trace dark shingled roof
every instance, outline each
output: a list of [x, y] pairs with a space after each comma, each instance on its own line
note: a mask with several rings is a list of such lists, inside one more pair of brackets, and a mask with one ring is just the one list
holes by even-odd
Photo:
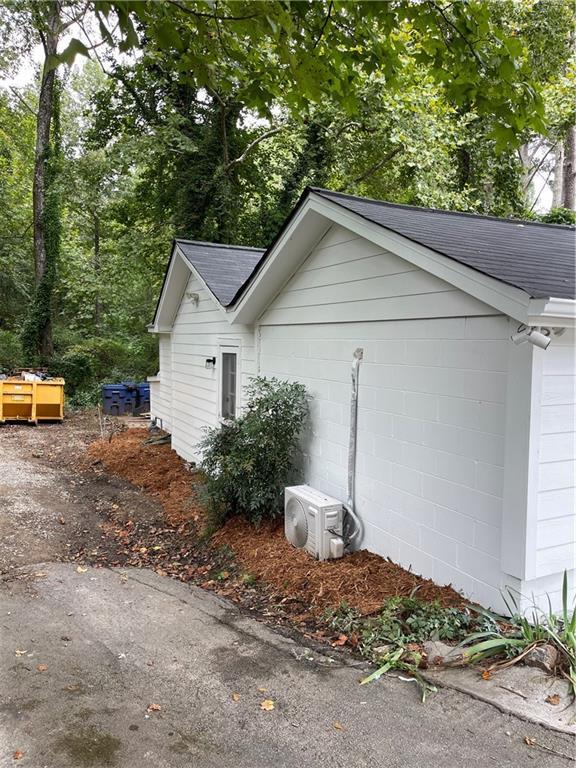
[[576, 230], [572, 226], [545, 224], [399, 205], [340, 193], [318, 188], [309, 188], [312, 192], [368, 220], [493, 278], [523, 290], [533, 298], [576, 298]]
[[222, 305], [227, 306], [231, 303], [238, 291], [248, 279], [264, 253], [263, 249], [258, 249], [241, 246], [228, 245], [176, 239], [175, 242], [182, 253], [200, 275], [208, 287]]

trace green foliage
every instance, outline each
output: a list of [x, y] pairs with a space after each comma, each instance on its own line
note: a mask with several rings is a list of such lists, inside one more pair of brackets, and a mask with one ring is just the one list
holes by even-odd
[[241, 514], [255, 524], [280, 514], [283, 488], [294, 479], [298, 441], [307, 413], [307, 396], [303, 384], [259, 377], [252, 380], [246, 389], [247, 399], [245, 412], [236, 419], [224, 422], [220, 427], [208, 429], [200, 445], [202, 456], [201, 467], [206, 477], [206, 492], [213, 509], [222, 518], [234, 514]]
[[[19, 101], [11, 101], [6, 93], [0, 91], [0, 209], [2, 213], [0, 219], [0, 328], [16, 328], [20, 326], [33, 290], [32, 229], [31, 224], [31, 184], [34, 162], [34, 142], [35, 130], [34, 115]], [[33, 94], [27, 89], [21, 98], [34, 104]]]
[[[496, 616], [487, 612], [482, 613], [487, 617], [496, 621], [495, 626], [489, 631], [481, 630], [468, 635], [461, 643], [465, 659], [470, 663], [476, 663], [499, 657], [505, 657], [504, 665], [519, 660], [531, 649], [540, 644], [551, 643], [556, 647], [562, 660], [561, 669], [570, 684], [573, 695], [576, 699], [576, 604], [569, 606], [568, 595], [568, 576], [565, 570], [563, 579], [562, 598], [562, 609], [560, 614], [553, 613], [550, 603], [547, 614], [533, 604], [528, 616], [521, 612], [519, 601], [511, 591], [503, 597], [510, 617]], [[496, 661], [492, 668], [496, 669], [503, 663]]]
[[356, 633], [359, 638], [359, 648], [366, 657], [373, 657], [375, 648], [382, 645], [404, 646], [411, 643], [420, 643], [431, 639], [449, 642], [461, 640], [469, 634], [471, 628], [487, 630], [496, 626], [493, 620], [483, 615], [479, 615], [469, 608], [443, 607], [436, 601], [429, 602], [413, 597], [394, 597], [387, 600], [378, 615], [372, 617], [364, 618], [345, 603], [328, 614], [329, 623], [336, 630], [345, 634]]
[[492, 617], [475, 612], [472, 608], [442, 607], [437, 601], [427, 602], [413, 596], [407, 597], [394, 597], [387, 600], [378, 615], [363, 617], [345, 602], [325, 616], [329, 624], [337, 632], [358, 637], [357, 648], [364, 657], [378, 664], [378, 668], [360, 682], [365, 684], [376, 680], [391, 669], [409, 673], [418, 682], [423, 702], [428, 693], [435, 690], [420, 674], [419, 669], [423, 656], [419, 645], [428, 640], [439, 640], [450, 642], [461, 640], [469, 634], [471, 629], [484, 632], [495, 630], [497, 625]]
[[55, 375], [62, 376], [66, 382], [66, 391], [72, 405], [96, 405], [100, 399], [100, 388], [102, 384], [118, 382], [124, 380], [142, 380], [157, 367], [157, 350], [153, 338], [145, 346], [139, 340], [101, 339], [96, 338], [71, 344], [69, 338], [63, 346], [63, 352], [59, 351], [59, 344], [57, 338], [56, 352], [49, 369]]
[[539, 216], [539, 220], [545, 223], [556, 224], [561, 224], [572, 225], [576, 224], [576, 212], [568, 209], [559, 207], [560, 208], [553, 208], [548, 212]]
[[[525, 42], [517, 33], [517, 27], [504, 24], [497, 3], [477, 1], [444, 5], [435, 2], [421, 3], [405, 0], [393, 3], [317, 1], [313, 3], [255, 2], [246, 0], [220, 3], [216, 6], [207, 0], [198, 0], [184, 4], [145, 2], [127, 4], [121, 1], [94, 4], [102, 35], [112, 42], [111, 28], [117, 23], [122, 39], [121, 50], [139, 46], [139, 30], [144, 34], [149, 48], [156, 55], [168, 52], [176, 56], [192, 87], [218, 93], [226, 102], [233, 93], [241, 102], [269, 117], [272, 104], [280, 98], [293, 113], [300, 113], [314, 103], [331, 100], [351, 115], [358, 112], [361, 102], [357, 87], [359, 79], [378, 71], [390, 92], [398, 89], [398, 74], [407, 60], [424, 65], [455, 105], [495, 117], [492, 131], [500, 147], [516, 141], [525, 128], [542, 129], [543, 105], [537, 84], [533, 80]], [[74, 53], [73, 42], [61, 56], [64, 61]]]
[[[34, 353], [40, 331], [50, 320], [56, 342], [52, 370], [69, 376], [69, 396], [93, 401], [99, 382], [128, 376], [126, 368], [154, 374], [156, 359], [146, 326], [153, 314], [173, 235], [264, 247], [272, 240], [307, 183], [403, 203], [520, 217], [527, 216], [526, 173], [515, 145], [545, 139], [545, 149], [574, 122], [574, 58], [569, 46], [575, 11], [569, 2], [465, 2], [330, 3], [241, 2], [129, 3], [120, 0], [93, 5], [106, 46], [95, 46], [81, 68], [58, 67], [62, 106], [60, 162], [55, 165], [54, 146], [47, 161], [58, 176], [47, 199], [46, 217], [57, 255], [36, 294], [33, 265], [31, 200], [37, 96], [33, 88], [0, 90], [0, 327], [20, 334], [26, 319], [26, 348]], [[0, 68], [7, 70], [39, 40], [28, 1], [0, 4], [0, 19], [6, 35], [0, 43]], [[106, 371], [85, 356], [100, 353], [83, 347], [92, 338], [130, 350]], [[74, 41], [61, 56], [64, 63], [87, 53]], [[119, 38], [122, 50], [139, 49], [127, 64], [115, 55]], [[543, 130], [541, 91], [544, 96], [547, 129]], [[550, 220], [565, 221], [569, 214], [553, 213]]]
[[24, 365], [21, 343], [19, 335], [15, 331], [4, 330], [0, 329], [0, 373], [9, 373], [13, 370]]

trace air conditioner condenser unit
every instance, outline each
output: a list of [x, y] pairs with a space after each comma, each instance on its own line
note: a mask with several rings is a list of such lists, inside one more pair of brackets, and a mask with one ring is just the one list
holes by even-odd
[[307, 485], [301, 485], [285, 488], [285, 536], [294, 547], [305, 549], [313, 556], [320, 560], [326, 560], [342, 557], [344, 551], [343, 530], [343, 503]]

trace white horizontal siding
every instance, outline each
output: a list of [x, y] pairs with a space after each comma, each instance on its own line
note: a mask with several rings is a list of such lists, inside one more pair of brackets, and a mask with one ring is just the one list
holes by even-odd
[[432, 317], [482, 316], [495, 314], [495, 310], [439, 279], [360, 237], [354, 237], [345, 228], [334, 225], [267, 309], [261, 320], [263, 324], [284, 324], [371, 321]]
[[305, 446], [307, 482], [327, 493], [345, 499], [351, 362], [355, 347], [365, 350], [360, 372], [357, 478], [357, 507], [366, 528], [362, 545], [442, 583], [450, 582], [481, 602], [498, 606], [501, 586], [500, 549], [504, 446], [503, 415], [506, 386], [508, 322], [504, 317], [471, 317], [465, 318], [327, 324], [261, 325], [261, 373], [304, 382], [311, 396], [311, 430]]
[[[243, 391], [248, 378], [256, 372], [255, 362], [254, 333], [245, 327], [231, 327], [216, 304], [196, 277], [191, 276], [172, 328], [172, 444], [177, 453], [189, 460], [198, 460], [198, 442], [202, 439], [205, 429], [218, 424], [218, 378], [221, 374], [218, 364], [215, 369], [206, 369], [205, 364], [206, 358], [218, 356], [220, 341], [240, 341], [239, 373]], [[197, 305], [186, 297], [186, 293], [196, 293], [200, 297]]]
[[536, 558], [536, 573], [539, 578], [576, 569], [576, 422], [575, 418], [576, 394], [576, 342], [574, 330], [566, 330], [562, 336], [554, 337], [548, 349], [542, 354], [542, 388], [540, 408], [541, 420], [541, 432], [539, 446], [537, 547]]

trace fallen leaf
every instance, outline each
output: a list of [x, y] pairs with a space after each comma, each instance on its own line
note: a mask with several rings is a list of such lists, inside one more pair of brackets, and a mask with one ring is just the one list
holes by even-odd
[[555, 706], [560, 704], [560, 695], [556, 693], [555, 694], [551, 694], [549, 695], [545, 698], [545, 702]]
[[332, 646], [341, 646], [345, 645], [348, 640], [348, 636], [344, 634], [340, 634], [337, 639], [332, 642]]
[[84, 573], [88, 571], [88, 568], [83, 566], [78, 566], [76, 570], [79, 573]]
[[267, 693], [268, 691], [268, 689], [264, 687], [259, 687], [258, 690], [258, 692], [263, 693]]
[[147, 712], [157, 712], [162, 710], [161, 705], [160, 705], [156, 703], [150, 703], [147, 708]]
[[44, 664], [40, 664], [36, 666], [36, 670], [41, 673], [44, 672], [48, 669], [48, 666]]
[[239, 693], [234, 692], [233, 694], [232, 692], [232, 699], [234, 702], [238, 702], [239, 701], [241, 697]]
[[13, 753], [13, 758], [14, 760], [18, 760], [22, 758], [24, 755], [23, 751], [17, 750]]
[[482, 679], [487, 680], [491, 679], [492, 676], [490, 671], [488, 670], [484, 670], [482, 673]]
[[274, 710], [275, 706], [274, 701], [270, 699], [265, 699], [260, 703], [260, 707], [261, 709], [266, 711], [270, 711]]
[[26, 650], [16, 649], [15, 651], [15, 655], [19, 657], [24, 655], [28, 653], [28, 651]]
[[340, 731], [344, 729], [343, 725], [338, 721], [335, 721], [334, 723], [334, 727], [336, 730], [340, 730]]

